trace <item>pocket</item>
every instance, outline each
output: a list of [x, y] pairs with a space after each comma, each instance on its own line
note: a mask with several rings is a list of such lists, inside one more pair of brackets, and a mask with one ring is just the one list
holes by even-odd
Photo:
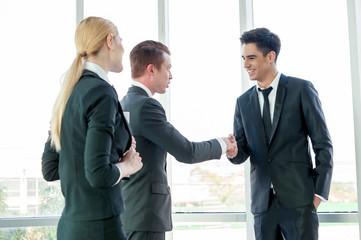
[[313, 177], [315, 173], [314, 169], [309, 164], [302, 162], [288, 162], [288, 164], [287, 166], [290, 173], [294, 174], [294, 176], [299, 176], [303, 177], [305, 176], [310, 177], [314, 178]]
[[291, 161], [287, 163], [291, 165], [288, 166], [295, 166], [308, 167], [306, 168], [313, 169], [311, 168], [313, 167], [308, 164], [304, 162], [301, 162]]
[[152, 191], [152, 193], [157, 194], [169, 195], [170, 193], [170, 189], [168, 185], [167, 184], [159, 183], [154, 183], [151, 185]]
[[317, 210], [314, 204], [312, 202], [311, 207], [311, 211], [316, 214], [317, 214]]

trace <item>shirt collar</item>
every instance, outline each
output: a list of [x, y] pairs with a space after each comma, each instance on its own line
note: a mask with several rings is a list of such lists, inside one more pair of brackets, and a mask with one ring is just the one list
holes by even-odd
[[153, 95], [151, 91], [143, 84], [137, 81], [133, 81], [132, 85], [135, 86], [142, 88], [144, 90], [145, 90], [149, 97], [152, 97]]
[[[272, 87], [273, 89], [277, 89], [277, 88], [281, 74], [279, 71], [276, 76], [272, 82], [267, 88]], [[262, 90], [265, 88], [261, 88], [257, 82], [257, 90], [259, 93], [259, 89], [263, 89]]]
[[103, 68], [96, 64], [92, 62], [85, 62], [84, 65], [84, 69], [91, 71], [95, 73], [101, 78], [110, 84], [109, 80], [106, 73]]

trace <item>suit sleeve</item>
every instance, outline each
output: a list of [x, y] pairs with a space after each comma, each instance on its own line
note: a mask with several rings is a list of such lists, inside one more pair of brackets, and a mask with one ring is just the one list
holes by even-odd
[[308, 132], [310, 137], [315, 155], [315, 164], [316, 166], [314, 170], [315, 174], [315, 193], [321, 196], [326, 199], [328, 199], [329, 192], [331, 183], [332, 172], [333, 168], [333, 149], [331, 139], [327, 127], [325, 118], [322, 109], [318, 94], [311, 82], [307, 82], [306, 86], [301, 96], [302, 98], [302, 107]]
[[248, 159], [249, 155], [247, 145], [247, 141], [244, 130], [243, 121], [242, 117], [241, 112], [240, 100], [238, 98], [236, 105], [234, 117], [234, 135], [236, 139], [237, 142], [238, 152], [237, 156], [231, 159], [229, 159], [232, 163], [236, 164], [240, 164], [244, 162]]
[[58, 170], [59, 160], [59, 153], [57, 153], [55, 149], [51, 147], [51, 141], [50, 136], [45, 144], [44, 149], [42, 156], [42, 170], [43, 178], [47, 181], [52, 181], [59, 180], [59, 174]]
[[200, 142], [191, 142], [185, 137], [171, 124], [167, 121], [164, 109], [156, 99], [149, 98], [144, 103], [141, 110], [140, 121], [142, 134], [148, 139], [175, 157], [178, 161], [186, 163], [197, 163], [214, 159], [220, 159], [222, 152], [220, 144], [216, 139]]
[[[117, 182], [120, 176], [120, 171], [115, 165], [110, 162], [111, 149], [113, 142], [116, 114], [118, 110], [118, 99], [110, 86], [98, 86], [89, 92], [88, 95], [84, 100], [87, 107], [85, 112], [88, 123], [88, 128], [86, 136], [84, 155], [84, 164], [86, 180], [94, 187], [111, 187]], [[88, 99], [92, 99], [91, 103]]]

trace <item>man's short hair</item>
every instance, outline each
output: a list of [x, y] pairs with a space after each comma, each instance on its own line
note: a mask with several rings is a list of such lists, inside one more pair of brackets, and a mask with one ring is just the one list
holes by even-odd
[[242, 45], [245, 44], [251, 43], [255, 43], [259, 51], [263, 52], [263, 56], [266, 56], [269, 52], [274, 51], [276, 54], [275, 61], [277, 61], [278, 56], [280, 52], [281, 44], [279, 37], [266, 28], [257, 28], [244, 32], [242, 35], [240, 39]]
[[133, 79], [134, 79], [142, 75], [149, 64], [153, 64], [157, 69], [160, 69], [161, 65], [164, 61], [164, 53], [170, 55], [170, 52], [167, 46], [160, 42], [155, 41], [151, 40], [147, 40], [138, 44], [134, 47], [130, 53], [131, 75]]

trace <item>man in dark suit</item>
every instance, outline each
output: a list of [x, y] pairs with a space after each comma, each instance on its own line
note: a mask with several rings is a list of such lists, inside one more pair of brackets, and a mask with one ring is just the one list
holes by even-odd
[[234, 152], [236, 147], [235, 142], [231, 143], [228, 138], [214, 139], [202, 142], [190, 142], [174, 127], [167, 120], [165, 111], [160, 103], [151, 97], [155, 93], [165, 93], [172, 77], [170, 70], [171, 66], [170, 53], [169, 49], [162, 43], [153, 41], [144, 41], [135, 46], [130, 54], [131, 71], [134, 81], [133, 85], [121, 102], [125, 115], [128, 111], [130, 125], [137, 143], [137, 148], [144, 164], [142, 170], [130, 176], [129, 181], [123, 181], [123, 191], [126, 210], [123, 216], [124, 228], [130, 240], [160, 240], [165, 239], [165, 231], [172, 230], [171, 209], [171, 200], [170, 189], [167, 182], [166, 163], [167, 152], [173, 155], [178, 161], [186, 163], [197, 163], [213, 159], [218, 159], [228, 150]]
[[[248, 73], [251, 80], [257, 81], [256, 85], [252, 87], [237, 99], [234, 120], [234, 133], [238, 147], [238, 153], [228, 157], [232, 163], [239, 164], [245, 162], [250, 156], [251, 166], [251, 209], [255, 219], [254, 227], [257, 240], [273, 239], [302, 240], [318, 239], [318, 219], [316, 210], [320, 203], [328, 199], [333, 166], [332, 153], [332, 144], [317, 92], [311, 82], [296, 78], [287, 76], [278, 72], [276, 64], [281, 45], [279, 37], [265, 28], [259, 28], [245, 32], [240, 39], [242, 44], [242, 57], [244, 61], [244, 67]], [[310, 138], [315, 155], [315, 166], [313, 165], [310, 151], [309, 140]]]

